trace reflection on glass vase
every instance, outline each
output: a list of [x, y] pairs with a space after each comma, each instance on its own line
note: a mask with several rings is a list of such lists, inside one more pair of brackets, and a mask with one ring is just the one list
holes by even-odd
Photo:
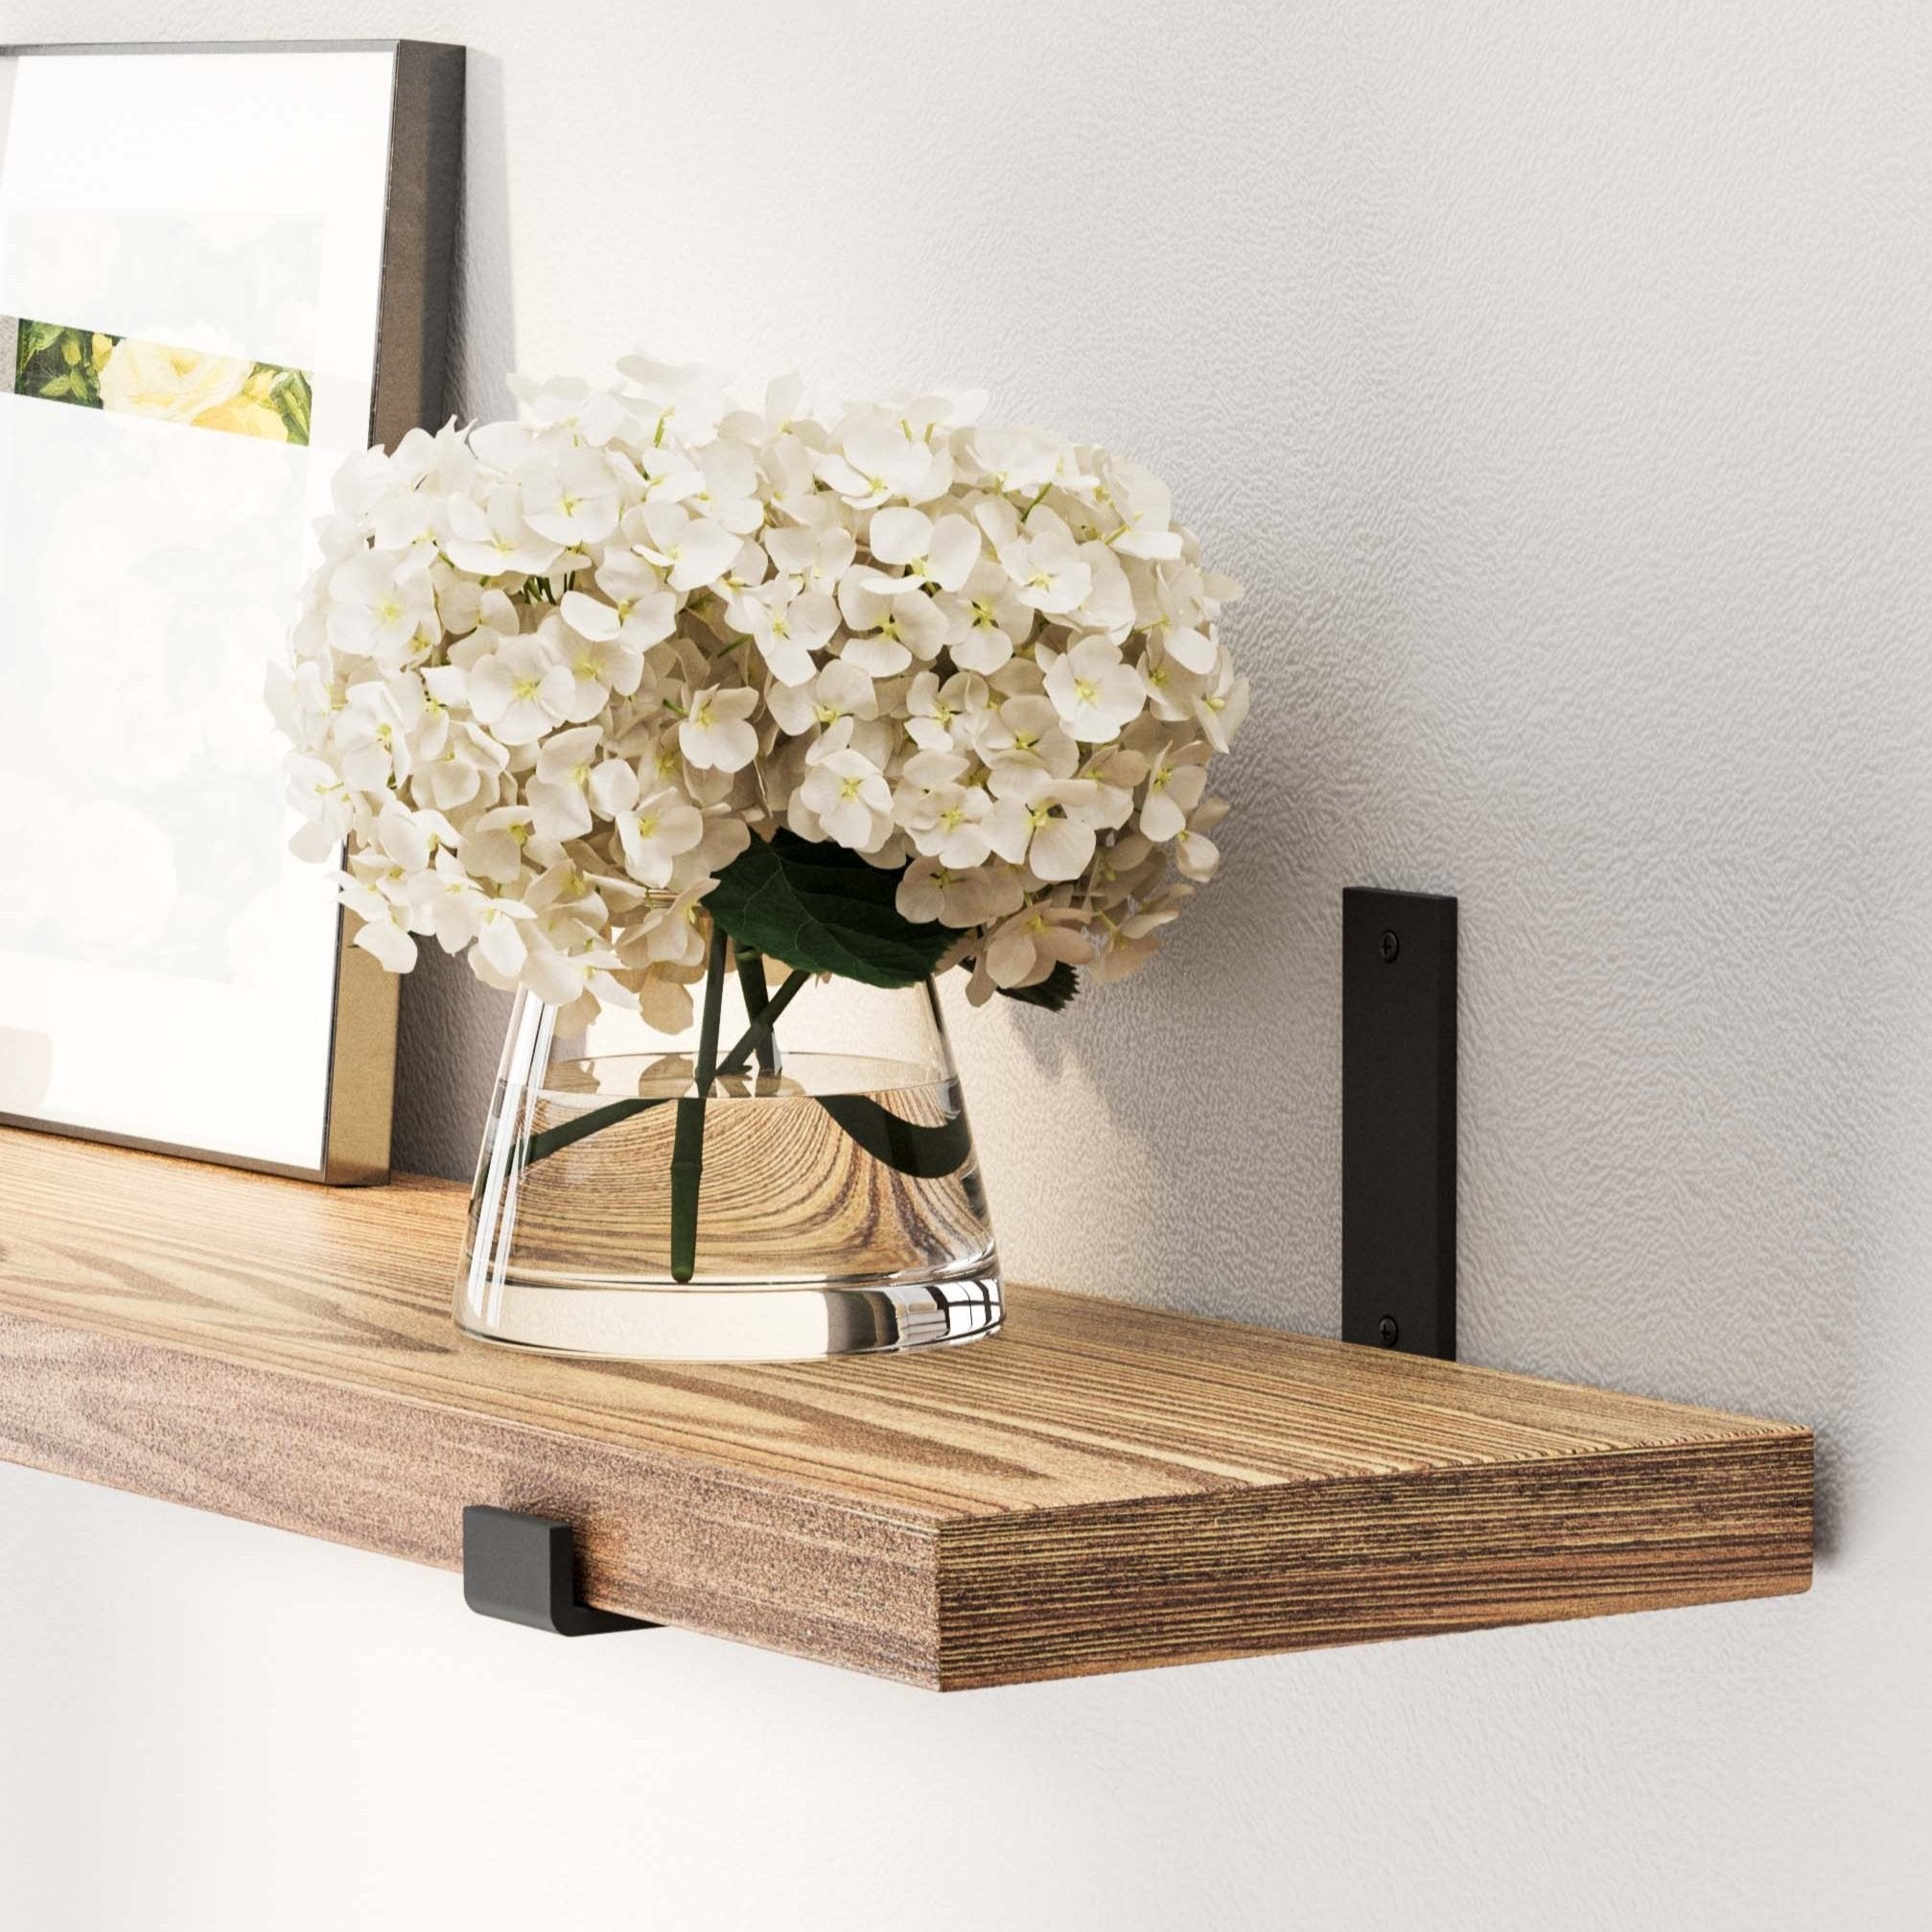
[[556, 1009], [519, 995], [484, 1134], [455, 1313], [459, 1327], [479, 1338], [565, 1354], [657, 1359], [777, 1360], [905, 1348], [987, 1335], [1001, 1318], [1000, 1271], [977, 1161], [937, 996], [930, 981], [888, 991], [839, 978], [777, 977], [753, 960], [714, 990], [718, 1026], [709, 1042], [697, 1021], [677, 1036], [656, 1033], [635, 1014], [604, 1013], [582, 1035], [560, 1035]]

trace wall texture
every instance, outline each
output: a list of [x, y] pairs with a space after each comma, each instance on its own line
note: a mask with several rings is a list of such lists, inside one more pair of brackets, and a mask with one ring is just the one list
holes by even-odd
[[[1214, 553], [1253, 587], [1232, 626], [1256, 699], [1231, 775], [1225, 869], [1153, 971], [1066, 1014], [964, 1013], [957, 1034], [1010, 1272], [1249, 1320], [1333, 1329], [1338, 1267], [1338, 894], [1351, 881], [1455, 890], [1463, 903], [1462, 1323], [1467, 1359], [1801, 1418], [1819, 1430], [1827, 1552], [1808, 1599], [939, 1700], [681, 1635], [558, 1647], [464, 1617], [448, 1578], [10, 1470], [0, 1472], [0, 1922], [42, 1932], [215, 1932], [575, 1922], [663, 1927], [1907, 1927], [1924, 1922], [1932, 1678], [1925, 1657], [1932, 1217], [1932, 19], [1903, 4], [1258, 4], [1126, 8], [509, 4], [8, 0], [13, 39], [418, 35], [473, 47], [455, 408], [500, 412], [502, 371], [595, 368], [634, 343], [756, 373], [801, 363], [839, 394], [950, 378], [987, 382], [1002, 413], [1129, 447], [1167, 476]], [[407, 989], [401, 1156], [453, 1174], [468, 1163], [502, 1015], [462, 970], [431, 967]]]

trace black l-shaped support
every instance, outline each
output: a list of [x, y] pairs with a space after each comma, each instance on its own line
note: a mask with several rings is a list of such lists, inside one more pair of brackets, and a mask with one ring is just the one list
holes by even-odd
[[1452, 1360], [1456, 1354], [1456, 975], [1457, 900], [1453, 897], [1352, 887], [1343, 891], [1342, 1239], [1342, 1339]]
[[576, 1594], [574, 1536], [570, 1523], [485, 1505], [472, 1505], [463, 1510], [464, 1594], [469, 1608], [477, 1614], [569, 1637], [656, 1627], [646, 1622], [584, 1605]]

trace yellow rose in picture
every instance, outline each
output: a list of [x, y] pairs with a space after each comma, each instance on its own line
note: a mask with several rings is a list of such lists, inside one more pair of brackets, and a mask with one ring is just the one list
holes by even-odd
[[194, 426], [285, 442], [290, 438], [287, 426], [277, 411], [244, 392], [192, 418]]
[[195, 422], [239, 396], [253, 369], [251, 361], [128, 339], [118, 342], [100, 370], [101, 402], [105, 409], [178, 422]]

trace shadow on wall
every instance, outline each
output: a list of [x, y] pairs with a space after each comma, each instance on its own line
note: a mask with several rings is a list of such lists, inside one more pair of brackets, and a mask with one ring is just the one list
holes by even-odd
[[[1216, 762], [1211, 788], [1233, 805], [1220, 834], [1224, 860], [1141, 971], [1115, 985], [1087, 985], [1066, 1012], [1051, 1015], [996, 997], [981, 1013], [966, 1013], [963, 988], [950, 994], [960, 1056], [1008, 1269], [1017, 1277], [1257, 1325], [1330, 1334], [1338, 1327], [1339, 878], [1348, 877], [1353, 830], [1345, 819], [1309, 811], [1325, 777], [1286, 727], [1281, 630], [1245, 604], [1231, 628], [1233, 650], [1255, 683], [1253, 709], [1232, 757]], [[1280, 597], [1280, 576], [1253, 569], [1255, 607]]]
[[464, 178], [456, 242], [449, 351], [450, 389], [444, 407], [460, 416], [500, 416], [509, 401], [503, 378], [515, 365], [513, 276], [509, 251], [508, 185], [502, 69], [499, 59], [472, 49], [467, 59]]
[[[395, 1169], [470, 1180], [511, 1005], [509, 998], [480, 985], [464, 961], [449, 958], [432, 943], [424, 943], [417, 966], [401, 987], [393, 1159]], [[515, 366], [513, 285], [509, 250], [503, 79], [500, 60], [472, 49], [467, 61], [464, 180], [456, 242], [445, 411], [460, 418], [500, 416], [508, 404], [503, 376]]]

